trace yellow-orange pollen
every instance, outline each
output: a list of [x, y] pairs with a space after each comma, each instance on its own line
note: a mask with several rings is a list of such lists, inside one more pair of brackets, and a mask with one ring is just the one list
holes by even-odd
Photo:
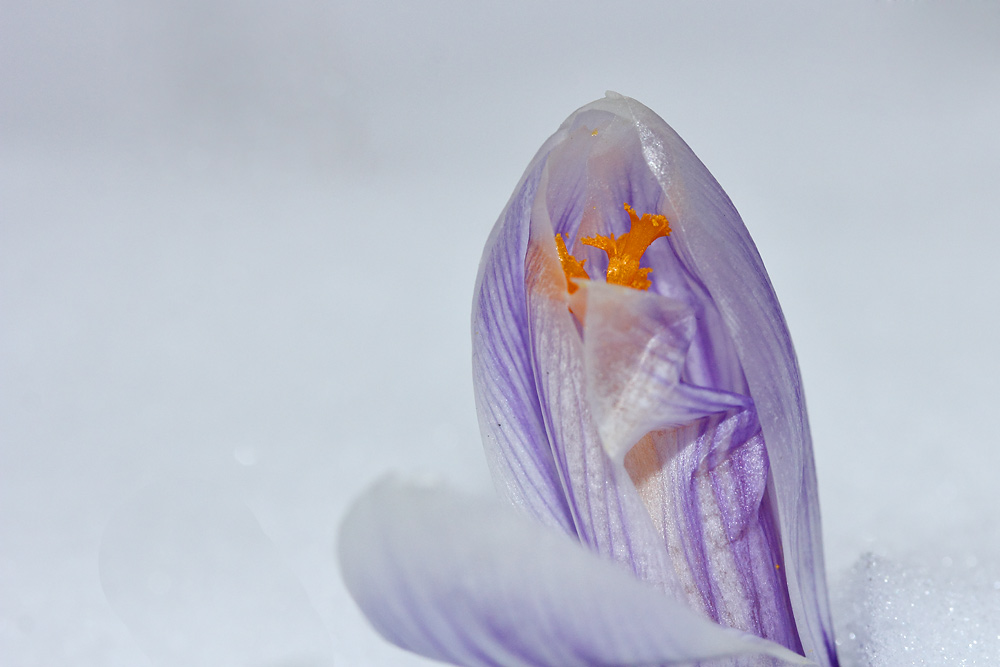
[[[652, 268], [640, 268], [641, 257], [652, 242], [671, 233], [667, 219], [661, 215], [645, 214], [640, 217], [629, 204], [625, 202], [624, 207], [630, 218], [631, 223], [630, 230], [617, 238], [612, 234], [608, 236], [599, 235], [580, 239], [581, 243], [603, 250], [608, 256], [607, 282], [640, 290], [648, 290], [652, 283], [648, 276]], [[569, 253], [561, 234], [557, 234], [555, 238], [559, 257], [567, 282], [567, 287], [570, 294], [574, 293], [579, 287], [573, 280], [583, 278], [589, 280], [589, 276], [583, 266], [586, 260], [580, 261]]]

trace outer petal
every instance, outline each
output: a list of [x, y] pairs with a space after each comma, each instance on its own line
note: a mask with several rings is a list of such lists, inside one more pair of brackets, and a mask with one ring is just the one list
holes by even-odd
[[524, 509], [546, 524], [556, 526], [569, 533], [574, 533], [572, 517], [566, 502], [546, 435], [538, 397], [533, 378], [529, 353], [526, 299], [524, 288], [524, 266], [528, 237], [528, 220], [547, 152], [544, 146], [525, 175], [493, 230], [480, 266], [473, 306], [473, 384], [488, 463], [499, 493], [513, 504]]
[[759, 254], [731, 201], [710, 173], [680, 137], [652, 111], [632, 99], [609, 93], [608, 97], [582, 109], [609, 111], [631, 123], [639, 136], [646, 162], [665, 192], [667, 214], [674, 231], [672, 241], [679, 256], [692, 267], [714, 301], [733, 340], [758, 412], [771, 463], [790, 598], [806, 655], [824, 664], [837, 665], [823, 563], [818, 499], [811, 441], [799, 370], [785, 321]]
[[800, 665], [809, 662], [776, 644], [713, 624], [564, 537], [522, 518], [489, 501], [455, 494], [438, 488], [416, 487], [385, 479], [357, 501], [342, 524], [339, 542], [341, 566], [347, 587], [380, 633], [397, 645], [429, 657], [467, 666], [490, 665], [574, 666], [670, 664], [742, 654], [767, 655]]

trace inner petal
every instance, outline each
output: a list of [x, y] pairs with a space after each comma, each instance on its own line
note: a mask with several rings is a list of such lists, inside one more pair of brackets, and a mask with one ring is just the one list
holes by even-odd
[[573, 311], [583, 322], [583, 335], [587, 399], [605, 450], [612, 459], [621, 462], [629, 449], [648, 432], [689, 423], [701, 417], [748, 405], [746, 397], [687, 385], [681, 381], [689, 348], [697, 327], [694, 312], [684, 303], [655, 294], [594, 281], [581, 281], [581, 290], [570, 300]]
[[721, 624], [751, 632], [798, 651], [799, 645], [786, 586], [779, 534], [768, 491], [770, 466], [755, 409], [751, 406], [699, 419], [684, 426], [650, 432], [625, 456], [625, 466], [663, 540], [680, 585], [691, 606]]

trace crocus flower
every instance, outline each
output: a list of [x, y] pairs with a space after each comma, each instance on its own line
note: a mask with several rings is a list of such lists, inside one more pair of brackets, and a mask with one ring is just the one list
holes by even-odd
[[473, 380], [488, 462], [500, 495], [520, 513], [441, 489], [386, 480], [367, 492], [346, 517], [340, 536], [341, 565], [347, 586], [372, 623], [388, 640], [424, 655], [462, 665], [654, 665], [716, 660], [712, 665], [837, 664], [826, 591], [812, 450], [797, 363], [781, 310], [754, 244], [728, 197], [696, 156], [662, 119], [634, 100], [611, 94], [575, 112], [538, 151], [493, 230], [480, 267], [473, 309]]

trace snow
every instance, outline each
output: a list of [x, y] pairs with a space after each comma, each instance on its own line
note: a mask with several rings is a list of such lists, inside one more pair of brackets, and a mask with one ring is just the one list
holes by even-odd
[[973, 666], [994, 664], [1000, 651], [1000, 573], [995, 558], [991, 565], [983, 566], [975, 556], [969, 555], [957, 563], [951, 556], [942, 557], [939, 563], [925, 565], [918, 556], [898, 561], [868, 553], [861, 556], [855, 566], [843, 574], [837, 588], [838, 636], [843, 660], [849, 664], [878, 666], [951, 664]]
[[741, 211], [771, 273], [799, 353], [812, 419], [834, 611], [847, 666], [984, 665], [1000, 661], [1000, 544], [995, 407], [999, 366], [997, 278], [1000, 86], [1000, 9], [992, 5], [736, 3], [687, 6], [657, 3], [546, 5], [516, 2], [476, 9], [457, 3], [241, 3], [104, 2], [69, 6], [9, 3], [0, 10], [0, 588], [0, 656], [18, 666], [230, 664], [365, 665], [430, 665], [381, 641], [349, 600], [333, 562], [335, 526], [352, 498], [387, 470], [440, 477], [469, 490], [489, 492], [471, 392], [468, 324], [472, 285], [485, 236], [536, 148], [572, 110], [612, 89], [637, 98], [661, 114], [706, 162]]

